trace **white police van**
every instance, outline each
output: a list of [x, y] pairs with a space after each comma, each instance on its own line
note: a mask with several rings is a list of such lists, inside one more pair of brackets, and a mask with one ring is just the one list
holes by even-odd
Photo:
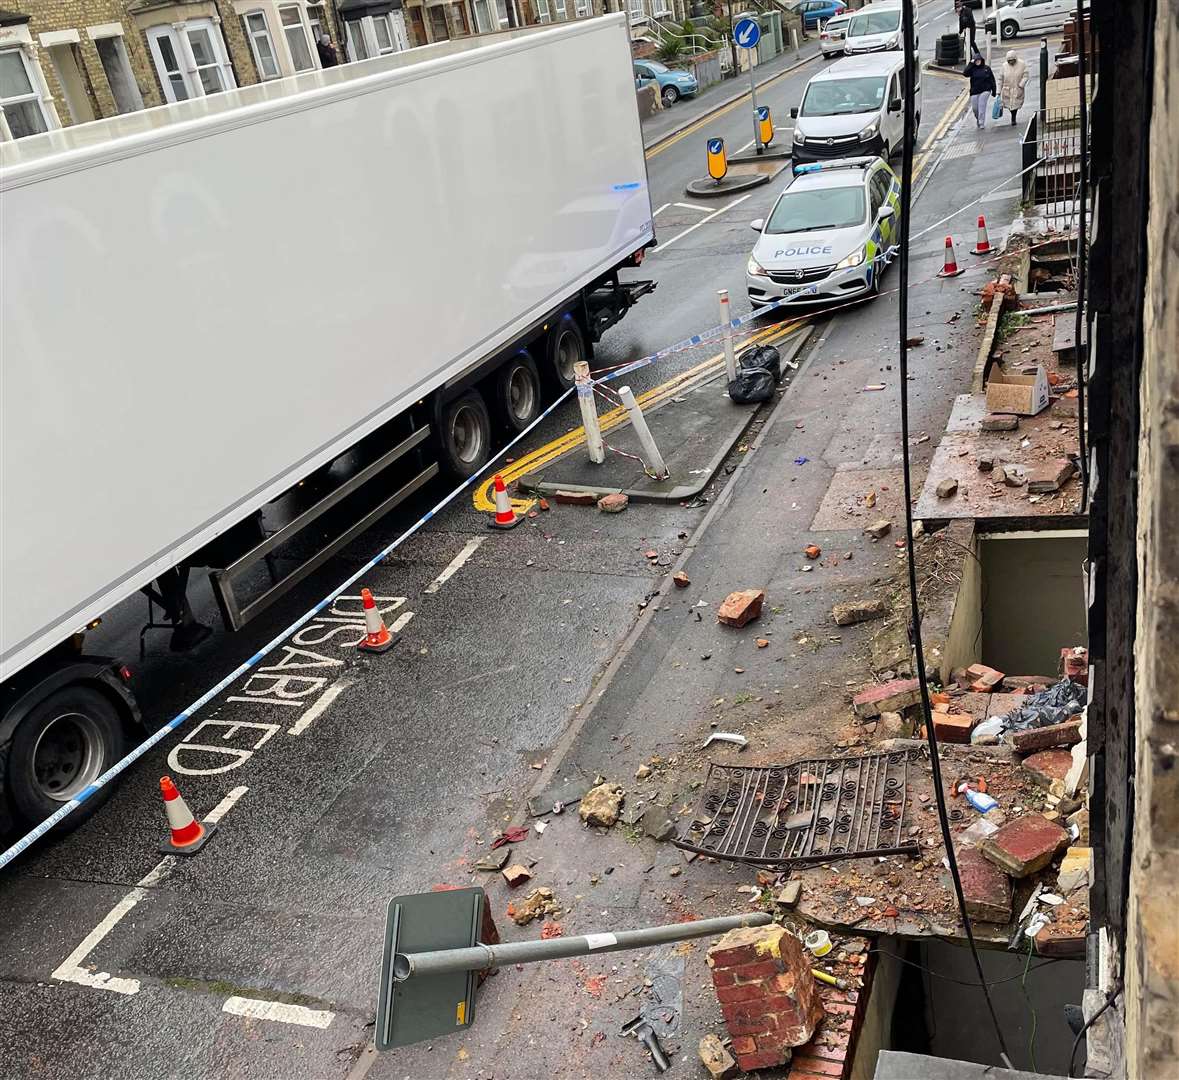
[[900, 213], [900, 180], [889, 165], [879, 157], [865, 156], [829, 162], [795, 165], [793, 178], [777, 199], [768, 217], [751, 223], [760, 234], [746, 265], [747, 293], [753, 309], [848, 300], [878, 293], [881, 274], [894, 254]]

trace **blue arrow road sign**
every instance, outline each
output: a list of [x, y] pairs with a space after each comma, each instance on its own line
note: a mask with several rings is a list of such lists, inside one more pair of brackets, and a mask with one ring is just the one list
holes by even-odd
[[717, 154], [721, 152], [723, 142], [720, 138], [716, 138], [708, 140], [708, 153], [713, 154]]
[[740, 47], [750, 49], [756, 46], [761, 36], [760, 26], [754, 18], [743, 17], [734, 24], [733, 31], [733, 40]]

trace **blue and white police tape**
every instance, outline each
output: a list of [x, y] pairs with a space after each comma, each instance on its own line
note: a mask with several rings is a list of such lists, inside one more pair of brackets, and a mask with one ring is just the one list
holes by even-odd
[[495, 461], [524, 438], [573, 394], [572, 386], [564, 392], [527, 427], [503, 447], [487, 465], [455, 488], [404, 532], [375, 555], [313, 607], [280, 632], [263, 647], [174, 717], [165, 725], [107, 770], [85, 789], [26, 834], [0, 855], [0, 868], [4, 867], [126, 769], [175, 730], [299, 629], [336, 600], [345, 590], [418, 531], [440, 511], [491, 469]]

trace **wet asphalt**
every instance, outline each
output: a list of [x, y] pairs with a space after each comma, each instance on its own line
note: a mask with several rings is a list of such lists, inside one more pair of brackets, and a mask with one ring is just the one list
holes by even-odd
[[[587, 776], [610, 765], [619, 731], [642, 729], [645, 746], [670, 747], [699, 700], [718, 691], [717, 674], [678, 676], [674, 696], [658, 682], [669, 650], [705, 649], [705, 631], [650, 613], [585, 729], [561, 743], [667, 571], [643, 557], [653, 547], [677, 560], [710, 508], [634, 506], [617, 518], [560, 506], [509, 533], [491, 534], [465, 494], [364, 579], [395, 617], [413, 611], [391, 653], [371, 658], [348, 646], [351, 622], [321, 623], [333, 636], [304, 648], [281, 673], [338, 688], [338, 696], [307, 728], [291, 733], [305, 705], [228, 701], [249, 696], [244, 678], [131, 768], [107, 805], [75, 832], [28, 854], [0, 878], [0, 897], [8, 914], [0, 928], [0, 1057], [13, 1077], [134, 1076], [346, 1077], [371, 1034], [384, 907], [391, 895], [468, 882], [472, 841], [519, 817], [526, 793], [540, 778], [564, 774], [551, 759], [556, 748], [568, 751], [568, 767]], [[713, 291], [725, 284], [741, 298], [750, 219], [765, 211], [781, 184], [772, 184], [652, 257], [643, 269], [661, 284], [603, 343], [597, 363], [620, 362], [691, 333], [710, 321]], [[414, 508], [386, 519], [241, 635], [220, 634], [190, 657], [171, 656], [164, 638], [150, 638], [146, 660], [134, 661], [143, 608], [132, 602], [106, 620], [94, 647], [130, 657], [147, 718], [161, 723], [264, 643], [413, 520]], [[774, 582], [786, 542], [780, 507], [750, 492], [711, 520], [690, 573], [716, 592], [739, 562], [745, 575]], [[246, 787], [201, 855], [166, 868], [163, 879], [136, 894], [134, 886], [158, 865], [164, 825], [156, 781], [171, 772], [199, 817], [237, 788]], [[822, 324], [814, 365], [831, 365], [824, 382], [838, 377], [838, 356], [872, 365], [892, 313], [887, 299]], [[829, 416], [828, 442], [852, 461], [865, 441], [891, 457], [894, 422], [880, 425], [882, 398]], [[915, 215], [919, 225], [953, 209], [965, 182], [984, 191], [1006, 166], [971, 171], [963, 168], [932, 182]], [[384, 1058], [376, 1075], [488, 1075], [490, 1060], [442, 1064], [421, 1048]], [[231, 995], [333, 1014], [327, 1028], [245, 1018], [222, 1011]], [[696, 174], [684, 139], [649, 161], [654, 201]], [[52, 977], [87, 937], [109, 929], [78, 962], [83, 982], [104, 974], [139, 981], [134, 994]], [[495, 1057], [525, 1051], [528, 1041], [506, 1035], [505, 1013], [478, 1041]], [[706, 357], [687, 353], [631, 379], [638, 392]], [[960, 87], [931, 77], [926, 82], [926, 118], [939, 116]], [[544, 1055], [494, 1075], [562, 1075], [558, 1060]], [[914, 400], [934, 425], [952, 380], [948, 377]], [[442, 570], [476, 537], [480, 546], [445, 585], [426, 591]], [[567, 410], [536, 434], [537, 446], [575, 423]], [[803, 444], [783, 420], [774, 453], [791, 454]], [[821, 497], [826, 481], [818, 469], [800, 488], [808, 505]], [[797, 92], [814, 65], [775, 83], [785, 98]], [[671, 217], [660, 238], [674, 239], [697, 219]], [[642, 882], [619, 874], [617, 888], [638, 902]], [[206, 591], [197, 600], [208, 619], [212, 602]], [[736, 666], [718, 652], [716, 673]], [[958, 285], [945, 302], [963, 303]], [[313, 683], [286, 683], [292, 694]]]

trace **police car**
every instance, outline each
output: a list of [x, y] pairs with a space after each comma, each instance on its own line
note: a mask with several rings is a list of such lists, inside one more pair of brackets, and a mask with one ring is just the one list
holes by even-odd
[[751, 223], [760, 234], [745, 268], [750, 303], [756, 309], [770, 305], [787, 306], [846, 300], [877, 293], [882, 272], [894, 255], [899, 226], [901, 180], [882, 158], [865, 156], [795, 166], [793, 179], [779, 196], [768, 217]]

